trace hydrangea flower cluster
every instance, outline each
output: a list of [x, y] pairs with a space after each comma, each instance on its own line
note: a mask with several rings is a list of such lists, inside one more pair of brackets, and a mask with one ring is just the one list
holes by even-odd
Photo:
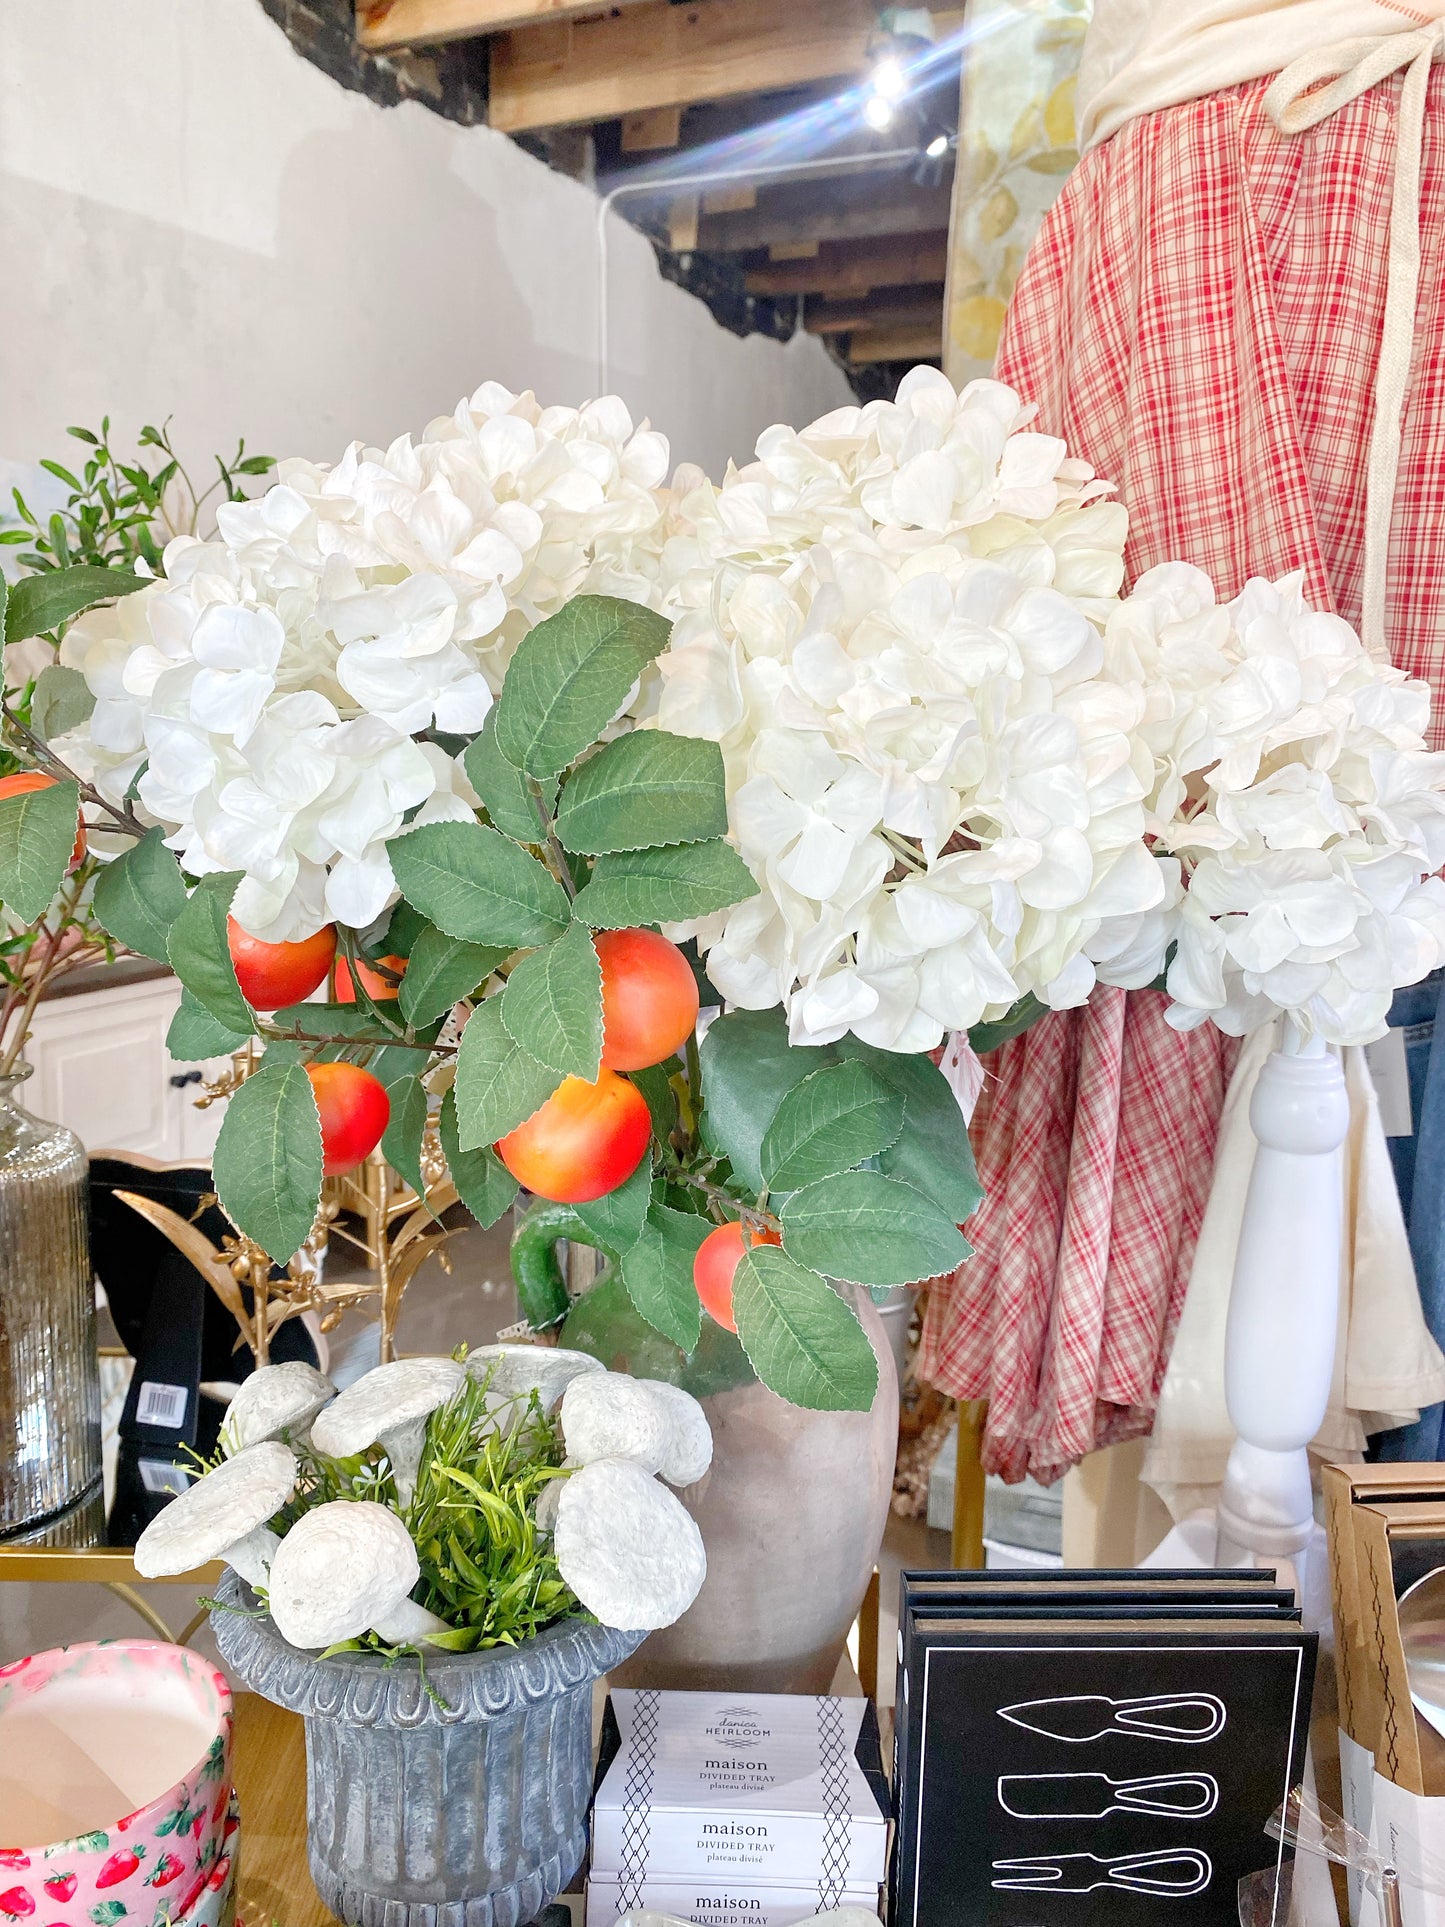
[[396, 895], [384, 844], [403, 824], [472, 816], [476, 800], [453, 757], [420, 731], [472, 735], [483, 722], [514, 646], [532, 625], [584, 590], [649, 600], [663, 542], [668, 445], [611, 397], [579, 410], [545, 407], [489, 383], [414, 440], [406, 435], [384, 450], [355, 444], [334, 467], [293, 459], [263, 497], [221, 508], [215, 538], [169, 544], [163, 581], [77, 622], [64, 640], [62, 662], [83, 672], [97, 701], [89, 722], [53, 746], [69, 765], [117, 802], [131, 786], [190, 874], [243, 870], [233, 914], [266, 940], [299, 939], [332, 918], [364, 929]]
[[1380, 1034], [1394, 988], [1416, 981], [1445, 958], [1445, 884], [1434, 874], [1445, 862], [1445, 755], [1425, 749], [1429, 687], [1371, 659], [1348, 624], [1305, 603], [1300, 577], [1250, 582], [1234, 602], [1219, 604], [1207, 575], [1172, 563], [1146, 573], [1105, 625], [1105, 676], [1145, 696], [1139, 732], [1154, 757], [1155, 774], [1147, 801], [1148, 831], [1168, 880], [1167, 898], [1152, 915], [1103, 927], [1088, 946], [1103, 980], [1133, 988], [1167, 973], [1171, 1023], [1185, 1029], [1209, 1019], [1231, 1034], [1244, 1034], [1282, 1010], [1296, 1011], [1330, 1042], [1359, 1042]]
[[687, 495], [664, 555], [664, 608], [678, 620], [648, 703], [663, 728], [719, 741], [728, 767], [732, 832], [763, 893], [696, 929], [719, 992], [745, 1008], [787, 1004], [794, 1043], [825, 1043], [849, 1031], [882, 1048], [918, 1051], [1033, 992], [1059, 1005], [1081, 1000], [1095, 980], [1083, 947], [1105, 919], [1142, 913], [1164, 902], [1165, 877], [1142, 841], [1152, 759], [1129, 735], [1142, 716], [1141, 693], [1102, 682], [1101, 617], [1120, 588], [1126, 515], [1060, 441], [1028, 431], [1029, 410], [1003, 385], [978, 381], [959, 395], [940, 373], [916, 369], [892, 401], [837, 411], [800, 432], [769, 430], [752, 465]]

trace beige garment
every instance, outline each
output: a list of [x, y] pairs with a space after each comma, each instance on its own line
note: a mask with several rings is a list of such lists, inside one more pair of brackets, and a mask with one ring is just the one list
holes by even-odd
[[1081, 151], [1107, 139], [1130, 119], [1277, 72], [1308, 52], [1355, 39], [1410, 32], [1445, 15], [1445, 0], [1416, 0], [1412, 7], [1380, 0], [1096, 0], [1081, 61], [1077, 105]]
[[[1339, 1332], [1329, 1406], [1313, 1447], [1324, 1458], [1348, 1461], [1362, 1456], [1366, 1433], [1411, 1420], [1421, 1407], [1445, 1399], [1445, 1358], [1426, 1327], [1374, 1087], [1361, 1047], [1342, 1051], [1351, 1122], [1342, 1152], [1344, 1217], [1339, 1300]], [[1141, 1476], [1159, 1494], [1176, 1520], [1215, 1501], [1233, 1439], [1224, 1393], [1225, 1324], [1244, 1203], [1257, 1145], [1249, 1120], [1249, 1106], [1259, 1069], [1280, 1040], [1280, 1019], [1246, 1038], [1227, 1094], [1218, 1134], [1212, 1186], [1183, 1310]], [[1280, 1252], [1281, 1269], [1288, 1271], [1289, 1253]]]

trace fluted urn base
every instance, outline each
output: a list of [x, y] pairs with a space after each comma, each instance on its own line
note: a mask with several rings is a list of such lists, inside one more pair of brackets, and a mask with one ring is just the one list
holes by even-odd
[[[423, 1676], [415, 1658], [389, 1665], [372, 1654], [340, 1654], [322, 1660], [283, 1641], [270, 1620], [221, 1609], [211, 1615], [217, 1643], [232, 1673], [262, 1696], [303, 1714], [306, 1729], [309, 1862], [320, 1899], [349, 1927], [520, 1927], [565, 1889], [583, 1861], [592, 1772], [591, 1721], [592, 1683], [632, 1653], [645, 1635], [574, 1622], [557, 1625], [518, 1648], [428, 1658]], [[229, 1571], [217, 1595], [223, 1607], [255, 1609], [255, 1596]]]

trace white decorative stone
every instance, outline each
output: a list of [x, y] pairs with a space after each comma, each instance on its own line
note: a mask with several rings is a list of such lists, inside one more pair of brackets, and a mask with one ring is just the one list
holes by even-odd
[[221, 1443], [227, 1458], [256, 1443], [283, 1438], [294, 1447], [306, 1445], [314, 1418], [336, 1394], [331, 1381], [315, 1367], [303, 1361], [288, 1361], [260, 1367], [243, 1381], [229, 1404], [221, 1431]]
[[699, 1529], [678, 1499], [634, 1460], [611, 1458], [584, 1465], [564, 1483], [557, 1505], [554, 1546], [561, 1576], [581, 1601], [604, 1625], [630, 1630], [653, 1630], [673, 1624], [696, 1599], [706, 1574], [706, 1557]]
[[268, 1440], [251, 1446], [225, 1461], [170, 1501], [142, 1532], [132, 1555], [137, 1573], [143, 1578], [161, 1578], [193, 1570], [215, 1559], [225, 1559], [249, 1584], [266, 1584], [266, 1568], [279, 1542], [265, 1525], [292, 1495], [297, 1477], [296, 1459], [285, 1445]]

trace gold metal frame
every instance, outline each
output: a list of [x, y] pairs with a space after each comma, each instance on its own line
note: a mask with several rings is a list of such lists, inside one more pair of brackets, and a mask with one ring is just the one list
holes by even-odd
[[137, 1589], [138, 1584], [193, 1585], [200, 1591], [215, 1589], [225, 1568], [221, 1562], [212, 1562], [195, 1570], [157, 1580], [140, 1580], [129, 1549], [109, 1547], [43, 1547], [0, 1544], [0, 1582], [97, 1584], [129, 1607], [157, 1637], [169, 1643], [187, 1646], [207, 1617], [207, 1608], [201, 1607], [177, 1633]]

